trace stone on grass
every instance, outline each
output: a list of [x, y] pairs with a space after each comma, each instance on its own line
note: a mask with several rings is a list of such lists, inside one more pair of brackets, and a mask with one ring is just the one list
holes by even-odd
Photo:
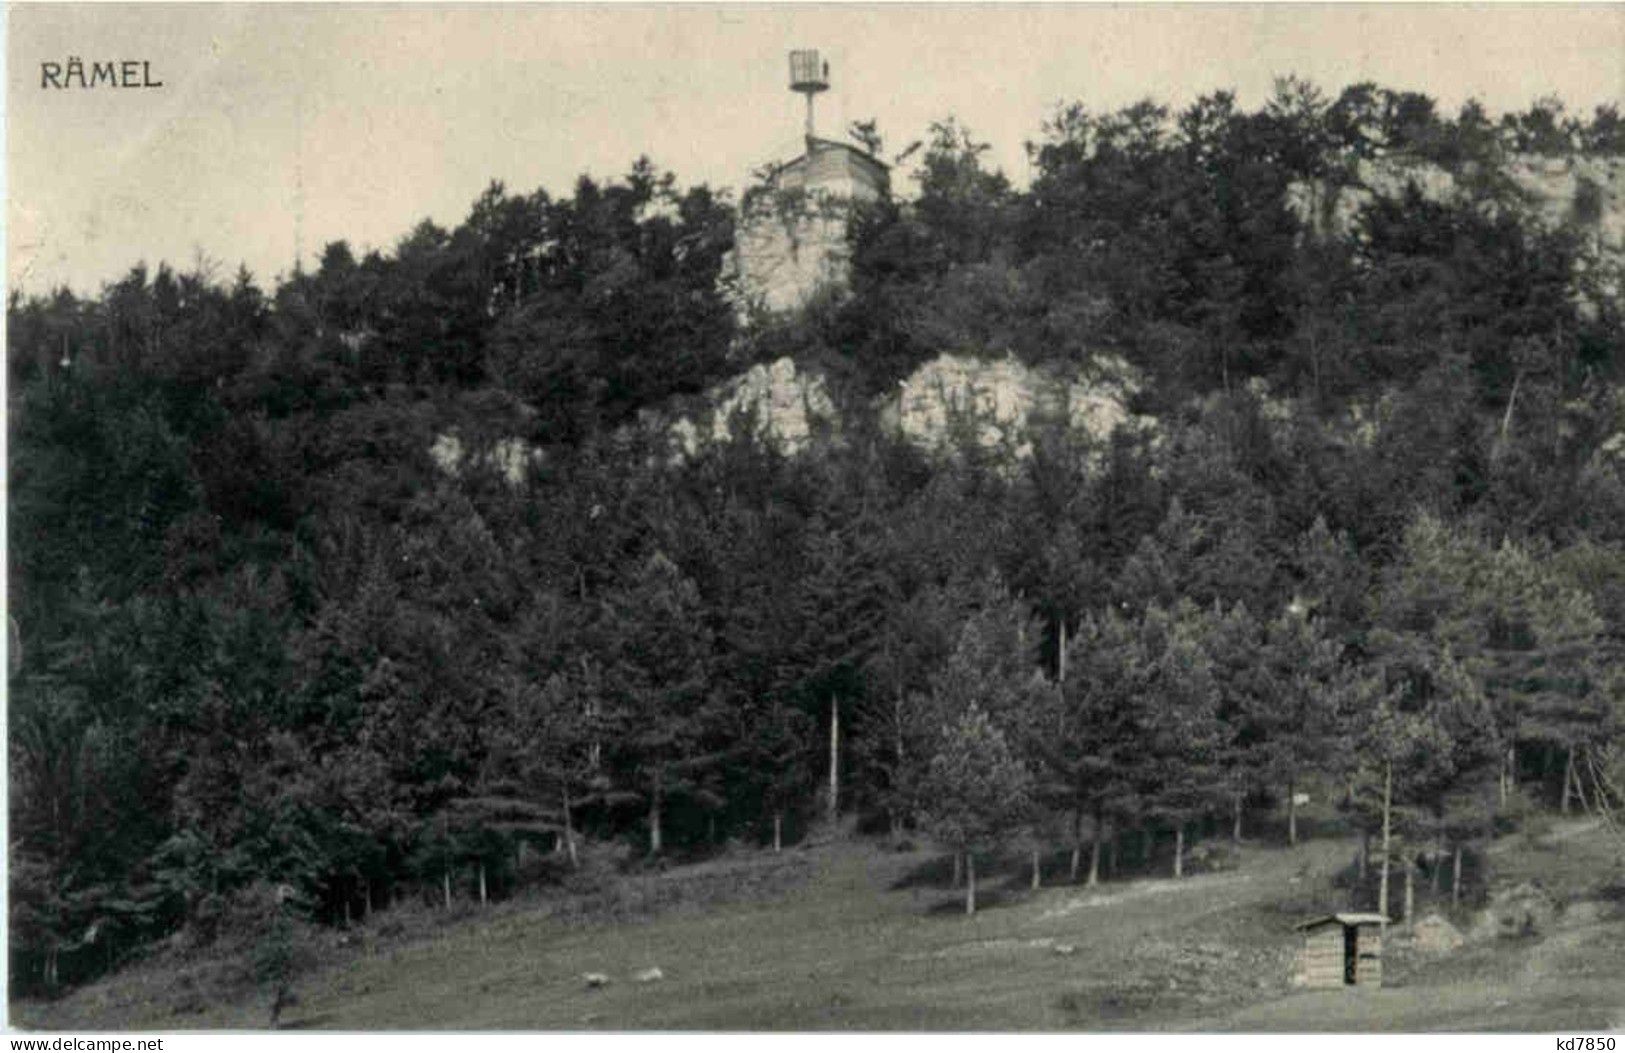
[[1514, 937], [1537, 934], [1549, 929], [1556, 912], [1556, 904], [1550, 894], [1536, 883], [1524, 882], [1512, 887], [1500, 890], [1492, 894], [1489, 903], [1476, 920], [1472, 931], [1473, 937]]
[[1421, 953], [1431, 955], [1440, 955], [1447, 954], [1459, 948], [1466, 941], [1460, 931], [1449, 921], [1437, 913], [1430, 913], [1417, 921], [1413, 929], [1414, 948]]
[[602, 973], [592, 972], [584, 974], [584, 979], [585, 983], [588, 988], [597, 988], [605, 986], [610, 982], [609, 975]]
[[647, 983], [659, 981], [663, 979], [664, 975], [661, 969], [657, 966], [636, 972], [633, 977], [634, 981], [640, 983]]

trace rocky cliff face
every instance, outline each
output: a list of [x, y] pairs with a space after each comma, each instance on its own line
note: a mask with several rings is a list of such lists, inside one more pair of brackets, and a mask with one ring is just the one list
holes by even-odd
[[[1536, 217], [1551, 228], [1571, 223], [1595, 239], [1591, 246], [1601, 261], [1614, 265], [1625, 264], [1625, 157], [1553, 156], [1515, 156], [1504, 163], [1498, 172], [1523, 194]], [[1291, 188], [1289, 202], [1303, 222], [1321, 236], [1349, 236], [1362, 207], [1377, 198], [1398, 198], [1413, 183], [1426, 199], [1444, 203], [1460, 200], [1483, 173], [1469, 168], [1458, 175], [1432, 164], [1393, 157], [1357, 162], [1350, 182], [1298, 183]]]
[[443, 432], [438, 435], [429, 450], [429, 455], [439, 470], [455, 478], [471, 468], [490, 468], [496, 470], [510, 486], [519, 486], [524, 483], [532, 465], [542, 463], [543, 451], [517, 438], [503, 438], [491, 445], [489, 449], [474, 451], [456, 432]]
[[833, 436], [839, 428], [839, 415], [822, 376], [810, 371], [799, 370], [794, 360], [783, 357], [769, 364], [758, 364], [742, 374], [708, 391], [702, 408], [694, 413], [681, 416], [670, 426], [670, 435], [679, 453], [693, 456], [705, 442], [726, 442], [738, 428], [748, 428], [755, 437], [792, 456], [803, 451], [818, 435]]
[[[1153, 420], [1130, 413], [1129, 401], [1142, 384], [1130, 366], [1118, 358], [1103, 357], [1086, 368], [1032, 368], [1014, 359], [984, 360], [959, 355], [943, 355], [923, 365], [901, 382], [896, 393], [878, 401], [872, 408], [882, 425], [920, 449], [949, 457], [967, 444], [1016, 461], [1031, 455], [1035, 436], [1044, 428], [1065, 429], [1104, 442], [1118, 426], [1153, 428]], [[707, 393], [701, 409], [679, 416], [667, 430], [680, 455], [693, 455], [705, 442], [726, 441], [740, 426], [789, 455], [801, 453], [820, 438], [838, 442], [843, 422], [822, 376], [800, 368], [789, 357], [755, 367]]]
[[1130, 413], [1129, 401], [1143, 383], [1126, 361], [1105, 355], [1085, 367], [1038, 369], [1014, 359], [988, 361], [964, 356], [942, 355], [920, 367], [902, 382], [898, 394], [881, 407], [882, 419], [916, 447], [946, 454], [968, 443], [990, 452], [1003, 451], [1018, 460], [1031, 455], [1035, 435], [1044, 428], [1058, 428], [1104, 442], [1118, 426], [1151, 428], [1153, 420]]
[[847, 235], [851, 214], [851, 203], [826, 193], [797, 190], [761, 194], [744, 208], [735, 232], [736, 244], [724, 265], [725, 283], [742, 319], [756, 312], [781, 313], [801, 308], [822, 291], [844, 289], [849, 276], [851, 251]]

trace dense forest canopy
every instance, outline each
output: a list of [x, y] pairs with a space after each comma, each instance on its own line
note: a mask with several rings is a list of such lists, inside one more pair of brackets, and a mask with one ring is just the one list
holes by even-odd
[[[86, 979], [144, 942], [178, 930], [205, 942], [267, 887], [284, 886], [314, 921], [337, 924], [403, 896], [501, 895], [566, 876], [580, 853], [617, 840], [658, 855], [734, 838], [765, 844], [839, 807], [973, 853], [1024, 829], [1059, 842], [1131, 829], [1171, 830], [1286, 799], [1312, 774], [1342, 780], [1352, 823], [1375, 829], [1373, 788], [1388, 780], [1403, 837], [1457, 847], [1483, 838], [1532, 796], [1617, 803], [1625, 682], [1625, 346], [1618, 261], [1599, 254], [1585, 208], [1564, 224], [1543, 223], [1496, 171], [1513, 154], [1620, 157], [1625, 129], [1613, 107], [1576, 119], [1553, 99], [1496, 121], [1472, 103], [1451, 119], [1424, 96], [1359, 84], [1333, 97], [1290, 79], [1257, 111], [1220, 92], [1177, 112], [1149, 101], [1111, 114], [1062, 106], [1033, 144], [1030, 187], [984, 169], [975, 137], [950, 120], [931, 129], [909, 198], [864, 209], [854, 224], [852, 289], [790, 318], [737, 319], [722, 278], [736, 211], [727, 197], [637, 163], [623, 179], [519, 196], [494, 183], [453, 231], [424, 221], [385, 254], [329, 244], [317, 266], [265, 291], [251, 275], [138, 267], [97, 295], [10, 296], [11, 975], [25, 987]], [[857, 407], [943, 351], [1045, 364], [1121, 355], [1151, 379], [1140, 399], [1157, 433], [1047, 437], [1015, 471], [976, 454], [937, 460], [855, 415], [843, 440], [793, 459], [741, 438], [673, 463], [632, 422], [756, 363], [788, 355], [827, 374]], [[1374, 156], [1415, 158], [1453, 171], [1470, 193], [1442, 202], [1416, 191], [1368, 202], [1351, 237], [1314, 237], [1290, 203], [1294, 184], [1344, 179]], [[477, 450], [516, 438], [541, 450], [516, 487], [487, 458], [446, 473], [428, 451], [450, 429]], [[826, 728], [838, 713], [845, 751], [831, 795]]]

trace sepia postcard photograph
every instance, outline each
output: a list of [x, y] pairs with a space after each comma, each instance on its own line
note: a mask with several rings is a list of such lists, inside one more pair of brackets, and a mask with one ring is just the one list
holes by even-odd
[[[807, 1033], [1531, 1034], [1599, 1037], [1625, 1024], [1625, 4], [936, 4], [860, 3], [10, 3], [5, 10], [6, 1028], [38, 1035], [284, 1032]], [[1613, 1050], [1613, 1037], [1558, 1038], [1558, 1049]]]

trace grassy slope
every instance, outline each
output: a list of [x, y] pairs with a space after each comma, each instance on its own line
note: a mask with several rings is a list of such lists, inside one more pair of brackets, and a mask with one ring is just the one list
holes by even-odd
[[[1316, 909], [1344, 905], [1326, 879], [1353, 854], [1351, 842], [1321, 839], [1292, 850], [1250, 849], [1237, 870], [1174, 880], [1147, 879], [1086, 889], [989, 888], [990, 909], [966, 919], [951, 891], [919, 877], [937, 870], [940, 861], [921, 853], [895, 854], [864, 844], [827, 846], [793, 854], [805, 877], [750, 902], [668, 911], [646, 921], [583, 925], [524, 908], [492, 913], [411, 944], [359, 952], [299, 980], [300, 1003], [284, 1016], [284, 1025], [339, 1028], [676, 1029], [1006, 1029], [1355, 1030], [1386, 1026], [1402, 1029], [1595, 1030], [1625, 1024], [1625, 998], [1617, 977], [1625, 957], [1625, 922], [1616, 903], [1542, 937], [1470, 945], [1440, 964], [1390, 955], [1394, 987], [1367, 994], [1292, 992], [1287, 986], [1295, 920]], [[173, 977], [156, 964], [131, 970], [52, 1005], [20, 1005], [19, 1022], [38, 1027], [258, 1027], [266, 1020], [263, 999], [252, 995], [181, 1016], [174, 1015]], [[1570, 838], [1557, 848], [1521, 845], [1496, 863], [1503, 876], [1565, 868], [1576, 882], [1596, 884], [1605, 851], [1595, 838]], [[665, 979], [641, 985], [630, 974], [659, 965]], [[609, 974], [609, 986], [588, 990], [581, 977], [589, 971]], [[786, 866], [767, 855], [735, 867]]]
[[1398, 1031], [1540, 1031], [1625, 1030], [1625, 903], [1595, 898], [1598, 887], [1622, 875], [1620, 849], [1589, 820], [1558, 824], [1548, 835], [1504, 839], [1491, 847], [1497, 883], [1537, 882], [1570, 902], [1547, 931], [1526, 938], [1470, 943], [1452, 955], [1429, 959], [1409, 954], [1401, 943], [1398, 956], [1399, 973], [1396, 984], [1349, 999], [1344, 992], [1305, 992], [1186, 1025], [1221, 1030], [1248, 1031], [1310, 1030], [1343, 1031], [1378, 1029]]

